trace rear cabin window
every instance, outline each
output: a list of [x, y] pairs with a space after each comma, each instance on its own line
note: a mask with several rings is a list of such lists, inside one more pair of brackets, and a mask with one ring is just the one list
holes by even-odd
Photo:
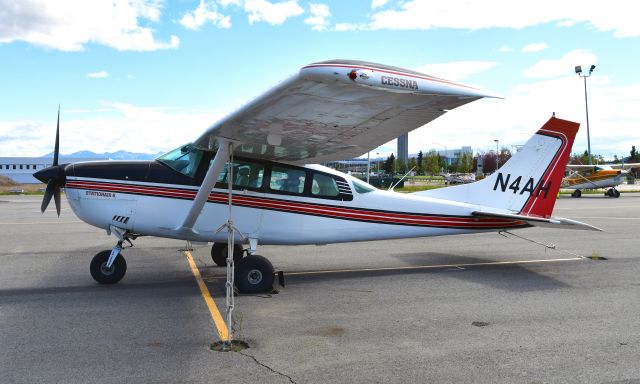
[[367, 183], [363, 181], [357, 180], [353, 179], [355, 180], [352, 180], [354, 188], [359, 194], [362, 194], [372, 192], [376, 190], [376, 188]]
[[271, 176], [269, 182], [269, 188], [273, 191], [277, 191], [298, 194], [303, 194], [304, 189], [306, 174], [304, 170], [280, 166], [274, 166], [271, 171]]
[[318, 173], [314, 173], [312, 180], [311, 189], [311, 193], [313, 196], [324, 197], [337, 197], [340, 193], [338, 186], [334, 178], [330, 176]]
[[[262, 187], [264, 175], [264, 165], [257, 163], [237, 160], [233, 162], [233, 187], [237, 189], [258, 189]], [[226, 163], [223, 170], [218, 178], [218, 182], [227, 185], [228, 179], [230, 172], [230, 163]]]

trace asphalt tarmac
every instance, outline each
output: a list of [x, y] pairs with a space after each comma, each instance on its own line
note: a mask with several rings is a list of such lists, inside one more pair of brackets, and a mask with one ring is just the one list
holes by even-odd
[[[594, 224], [605, 232], [558, 230], [537, 228], [513, 231], [520, 236], [489, 234], [317, 246], [261, 247], [259, 252], [286, 274], [286, 286], [276, 294], [236, 296], [234, 337], [247, 342], [250, 348], [237, 352], [213, 352], [209, 346], [219, 340], [218, 332], [182, 250], [185, 242], [143, 237], [124, 253], [128, 264], [127, 276], [116, 286], [100, 286], [89, 275], [89, 262], [96, 252], [113, 247], [115, 239], [79, 221], [64, 202], [60, 219], [51, 208], [41, 216], [39, 196], [0, 196], [0, 383], [439, 383], [640, 383], [640, 194], [626, 193], [618, 199], [586, 194], [580, 199], [560, 197], [553, 214]], [[205, 247], [193, 250], [196, 265], [220, 311], [224, 314], [224, 268], [215, 267]], [[583, 256], [604, 257], [608, 260], [590, 260]]]

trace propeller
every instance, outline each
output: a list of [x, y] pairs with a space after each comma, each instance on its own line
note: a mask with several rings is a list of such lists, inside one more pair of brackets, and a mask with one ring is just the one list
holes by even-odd
[[41, 212], [44, 213], [50, 202], [53, 196], [58, 216], [60, 216], [61, 204], [60, 200], [61, 190], [61, 186], [65, 186], [66, 178], [64, 167], [59, 165], [59, 133], [60, 111], [60, 107], [59, 105], [58, 113], [56, 135], [53, 162], [52, 166], [34, 173], [34, 177], [47, 184], [47, 185], [41, 206]]

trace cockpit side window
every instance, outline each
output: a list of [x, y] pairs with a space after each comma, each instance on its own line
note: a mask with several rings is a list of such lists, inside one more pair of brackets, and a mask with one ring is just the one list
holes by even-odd
[[[260, 163], [240, 160], [235, 160], [233, 163], [233, 185], [234, 189], [259, 189], [262, 187], [265, 170], [264, 165]], [[218, 179], [218, 183], [224, 184], [225, 187], [229, 176], [230, 164], [227, 161]], [[224, 186], [215, 186], [219, 188]]]
[[271, 177], [269, 181], [269, 190], [298, 194], [302, 194], [304, 190], [306, 174], [306, 171], [300, 169], [281, 166], [273, 166], [271, 172]]
[[311, 193], [313, 196], [330, 197], [335, 197], [339, 195], [340, 191], [336, 182], [334, 178], [328, 175], [323, 174], [319, 173], [314, 173], [312, 178]]
[[164, 155], [160, 156], [157, 160], [178, 172], [193, 179], [195, 175], [203, 155], [202, 151], [194, 147], [190, 144], [187, 144], [171, 151]]

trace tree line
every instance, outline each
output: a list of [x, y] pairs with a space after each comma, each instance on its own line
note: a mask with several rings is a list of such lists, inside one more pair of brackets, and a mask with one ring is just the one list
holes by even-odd
[[[425, 153], [421, 150], [417, 156], [409, 159], [407, 164], [402, 159], [398, 159], [392, 154], [385, 160], [380, 162], [380, 164], [372, 166], [372, 170], [375, 171], [379, 168], [381, 173], [390, 174], [403, 174], [412, 169], [419, 175], [437, 175], [443, 173], [475, 173], [479, 158], [482, 159], [484, 173], [493, 173], [497, 168], [497, 164], [502, 165], [511, 158], [512, 154], [508, 148], [502, 147], [497, 157], [495, 151], [481, 152], [474, 155], [468, 152], [462, 152], [457, 155], [455, 159], [448, 163], [445, 157], [439, 155], [437, 151], [432, 149]], [[588, 153], [586, 150], [581, 154], [572, 154], [569, 160], [569, 164], [588, 164]], [[640, 154], [634, 144], [631, 149], [629, 157], [624, 158], [625, 162], [630, 163], [636, 163], [640, 162]], [[594, 164], [601, 164], [606, 162], [602, 155], [592, 154], [592, 159]], [[621, 163], [622, 159], [615, 155], [613, 159], [613, 163]]]
[[[443, 173], [475, 173], [479, 157], [482, 158], [484, 173], [491, 173], [496, 170], [497, 160], [503, 165], [511, 156], [511, 152], [506, 148], [502, 148], [498, 156], [493, 151], [477, 153], [475, 156], [469, 152], [460, 152], [454, 159], [449, 162], [447, 158], [439, 155], [436, 150], [431, 150], [425, 153], [421, 150], [417, 156], [409, 159], [407, 164], [402, 159], [398, 159], [392, 154], [385, 160], [379, 164], [380, 170], [386, 174], [403, 174], [412, 169], [419, 175], [437, 175]], [[375, 171], [376, 167], [371, 168]]]

